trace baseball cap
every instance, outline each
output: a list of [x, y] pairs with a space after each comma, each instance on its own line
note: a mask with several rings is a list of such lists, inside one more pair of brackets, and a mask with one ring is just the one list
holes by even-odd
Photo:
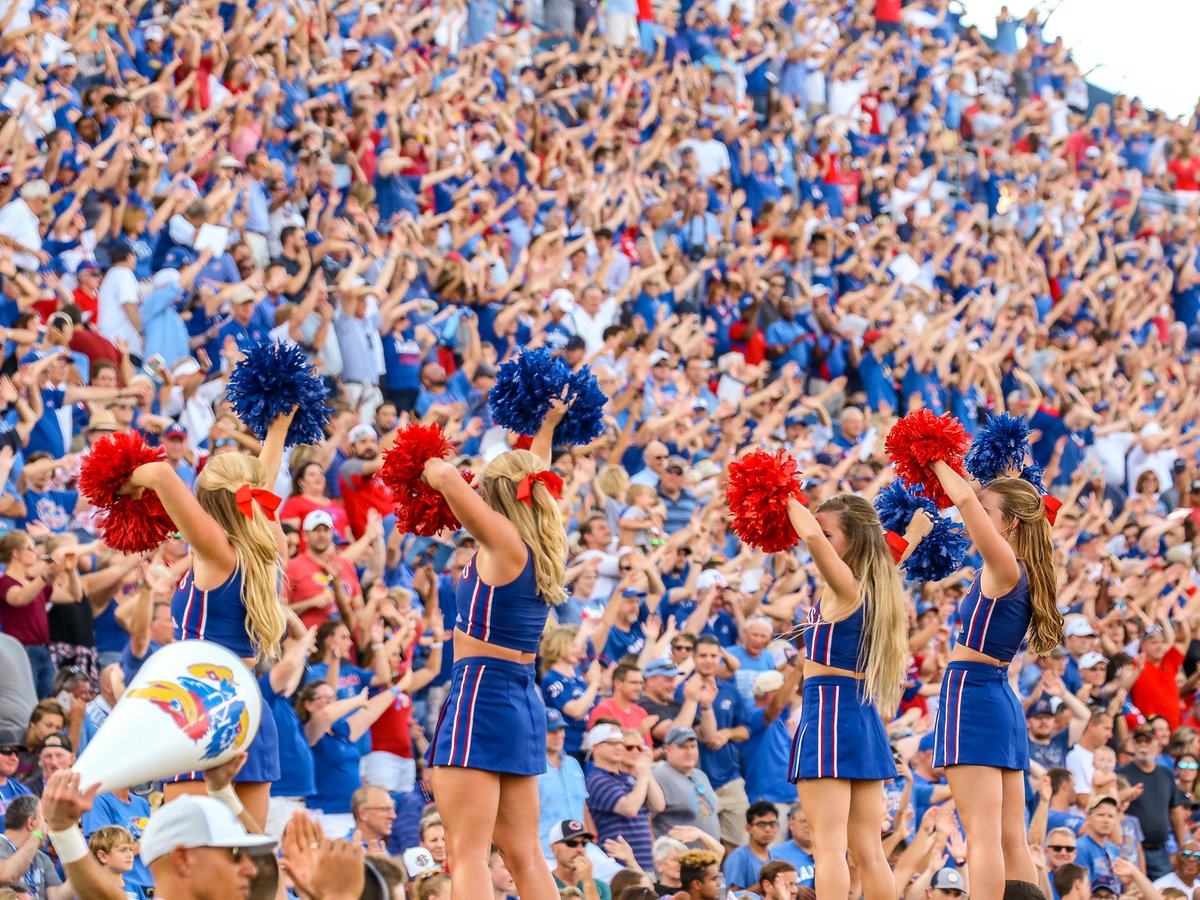
[[966, 894], [966, 883], [962, 874], [956, 869], [947, 867], [939, 870], [935, 873], [930, 883], [930, 888], [937, 890], [950, 891], [955, 891]]
[[187, 439], [187, 430], [178, 423], [174, 423], [165, 429], [162, 436], [163, 440], [180, 439]]
[[318, 527], [323, 526], [333, 529], [333, 521], [331, 515], [326, 511], [322, 509], [318, 509], [310, 512], [305, 516], [302, 525], [304, 532], [308, 532], [313, 530]]
[[566, 725], [565, 720], [560, 712], [555, 709], [548, 708], [546, 711], [546, 727], [547, 731], [551, 731], [565, 729]]
[[1043, 696], [1039, 698], [1026, 709], [1025, 715], [1027, 719], [1045, 715], [1052, 716], [1055, 714], [1054, 705], [1048, 697]]
[[585, 745], [589, 750], [601, 743], [612, 741], [621, 741], [623, 737], [623, 731], [618, 725], [603, 723], [591, 728], [585, 735]]
[[42, 740], [37, 749], [38, 753], [48, 747], [60, 748], [73, 753], [73, 745], [69, 738], [64, 735], [57, 733], [52, 733]]
[[681, 456], [673, 455], [666, 460], [665, 469], [668, 471], [673, 468], [677, 468], [681, 470], [681, 473], [687, 471], [688, 467], [688, 463], [686, 459]]
[[[1094, 897], [1120, 897], [1124, 890], [1121, 882], [1115, 876], [1109, 875], [1102, 875], [1091, 881], [1091, 896]], [[1108, 892], [1103, 895], [1099, 892]]]
[[649, 365], [652, 367], [661, 363], [668, 363], [669, 365], [670, 358], [669, 354], [662, 350], [655, 350], [649, 355], [648, 360]]
[[784, 685], [784, 678], [782, 674], [773, 670], [760, 673], [754, 680], [753, 685], [753, 690], [755, 695], [767, 693], [778, 690]]
[[1154, 727], [1148, 723], [1141, 723], [1132, 731], [1132, 739], [1136, 740], [1142, 737], [1149, 739], [1153, 739], [1155, 735]]
[[183, 796], [157, 809], [144, 829], [140, 844], [140, 857], [146, 865], [180, 847], [188, 849], [206, 847], [260, 849], [265, 851], [276, 846], [276, 840], [267, 835], [250, 835], [222, 802], [209, 797]]
[[687, 726], [678, 726], [671, 729], [662, 742], [666, 745], [676, 745], [681, 744], [689, 740], [697, 740], [697, 736], [694, 730]]
[[1089, 542], [1098, 538], [1100, 535], [1094, 532], [1088, 531], [1082, 531], [1079, 535], [1076, 541], [1076, 547], [1080, 547]]
[[382, 11], [380, 4], [372, 2], [363, 5], [362, 11], [363, 17], [370, 17], [376, 15], [380, 15]]
[[595, 840], [595, 835], [588, 831], [582, 822], [578, 820], [562, 820], [552, 827], [549, 836], [549, 843], [553, 844], [581, 837], [591, 840]]
[[1088, 807], [1089, 812], [1095, 809], [1102, 804], [1107, 803], [1115, 807], [1118, 807], [1118, 802], [1114, 797], [1107, 795], [1100, 795], [1095, 797], [1089, 802]]
[[1099, 665], [1107, 665], [1107, 660], [1104, 655], [1097, 652], [1089, 652], [1082, 655], [1079, 660], [1078, 665], [1080, 670], [1089, 669]]
[[664, 659], [655, 659], [645, 666], [642, 674], [646, 678], [659, 676], [676, 677], [683, 673], [670, 660]]
[[551, 292], [549, 296], [549, 305], [553, 308], [557, 308], [565, 313], [571, 312], [574, 308], [574, 298], [572, 292], [564, 288], [558, 288]]
[[193, 358], [188, 357], [175, 363], [172, 369], [172, 375], [176, 378], [185, 377], [199, 373], [201, 369], [200, 363]]
[[414, 847], [406, 850], [403, 855], [403, 862], [409, 878], [414, 879], [423, 874], [440, 871], [440, 867], [435, 863], [429, 850], [423, 847]]
[[165, 36], [165, 30], [159, 25], [155, 24], [147, 27], [144, 31], [144, 36], [147, 41], [162, 41]]
[[1095, 636], [1096, 633], [1086, 618], [1075, 618], [1068, 622], [1064, 628], [1064, 636], [1069, 637]]
[[934, 732], [929, 732], [921, 737], [917, 748], [918, 752], [932, 752], [935, 750], [936, 736]]
[[363, 424], [359, 424], [350, 429], [348, 436], [348, 440], [352, 444], [360, 440], [377, 437], [375, 430], [369, 425]]
[[700, 573], [697, 579], [696, 586], [697, 590], [706, 590], [714, 586], [726, 587], [728, 583], [724, 575], [718, 569], [706, 569]]
[[103, 431], [114, 432], [117, 430], [117, 425], [114, 415], [106, 409], [99, 409], [90, 415], [86, 431], [91, 432]]

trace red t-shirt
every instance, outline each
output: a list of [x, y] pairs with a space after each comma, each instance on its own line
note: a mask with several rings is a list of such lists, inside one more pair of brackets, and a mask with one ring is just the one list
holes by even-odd
[[414, 758], [410, 727], [412, 715], [412, 699], [408, 693], [402, 693], [385, 710], [371, 728], [372, 750], [388, 752], [406, 759]]
[[[278, 515], [280, 520], [299, 520], [301, 526], [305, 517], [311, 512], [318, 510], [326, 511], [333, 520], [333, 527], [335, 532], [345, 539], [350, 540], [349, 522], [344, 509], [334, 503], [322, 504], [298, 494], [293, 494], [284, 503]], [[306, 545], [301, 531], [301, 549]]]
[[73, 302], [80, 310], [84, 321], [93, 324], [98, 320], [98, 295], [89, 293], [76, 286], [73, 292]]
[[762, 328], [757, 328], [752, 338], [747, 342], [743, 340], [746, 329], [746, 324], [743, 320], [731, 324], [729, 335], [731, 348], [742, 353], [747, 363], [751, 365], [760, 364], [766, 358], [767, 343]]
[[375, 509], [384, 517], [393, 512], [393, 498], [390, 490], [377, 475], [365, 475], [360, 472], [362, 460], [348, 459], [342, 466], [339, 472], [342, 498], [352, 531], [355, 538], [361, 537], [365, 530], [369, 509]]
[[1174, 159], [1168, 164], [1168, 171], [1175, 176], [1175, 189], [1182, 191], [1200, 191], [1200, 157], [1193, 157]]
[[[325, 606], [308, 609], [298, 615], [306, 627], [318, 626], [331, 618], [337, 611], [334, 592], [330, 579], [324, 568], [305, 552], [287, 562], [287, 600], [289, 604], [296, 604], [324, 595], [329, 599]], [[343, 585], [349, 598], [361, 596], [361, 588], [354, 568], [345, 558], [340, 557]]]
[[1141, 673], [1130, 690], [1130, 699], [1144, 716], [1160, 715], [1167, 719], [1173, 731], [1179, 726], [1182, 716], [1180, 699], [1176, 676], [1184, 661], [1184, 655], [1175, 647], [1171, 647], [1157, 665], [1143, 658], [1144, 665]]
[[[594, 706], [588, 718], [588, 728], [592, 727], [596, 721], [602, 718], [612, 719], [618, 722], [622, 728], [638, 731], [643, 721], [647, 718], [648, 714], [646, 710], [637, 704], [632, 704], [623, 712], [618, 708], [613, 698], [610, 697]], [[648, 746], [652, 744], [648, 734], [644, 736]]]
[[48, 645], [50, 640], [47, 609], [52, 591], [52, 585], [45, 585], [29, 604], [18, 607], [10, 605], [7, 598], [11, 590], [22, 587], [24, 583], [6, 574], [0, 577], [0, 629], [27, 646], [41, 646]]
[[876, 0], [875, 7], [875, 18], [877, 22], [888, 23], [899, 23], [901, 15], [901, 9], [903, 0]]

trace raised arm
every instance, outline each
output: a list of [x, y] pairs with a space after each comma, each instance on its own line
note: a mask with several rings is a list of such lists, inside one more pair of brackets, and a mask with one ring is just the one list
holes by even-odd
[[[981, 589], [986, 596], [997, 597], [1012, 589], [1020, 579], [1020, 568], [1013, 549], [997, 528], [971, 486], [946, 463], [940, 461], [933, 463], [933, 471], [950, 500], [959, 510], [968, 533], [983, 559], [984, 570], [981, 576]], [[1015, 523], [1012, 527], [1020, 527]]]
[[836, 621], [853, 613], [858, 597], [859, 587], [857, 579], [849, 567], [835, 551], [820, 525], [808, 508], [794, 499], [789, 499], [788, 504], [789, 519], [801, 540], [805, 542], [817, 567], [837, 602], [835, 608], [823, 607], [822, 616], [828, 621]]

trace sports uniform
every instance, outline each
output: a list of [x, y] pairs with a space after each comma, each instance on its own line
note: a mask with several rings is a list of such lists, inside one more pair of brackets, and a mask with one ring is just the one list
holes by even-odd
[[[242, 572], [237, 568], [216, 588], [204, 590], [195, 587], [193, 569], [189, 569], [172, 598], [171, 611], [177, 641], [200, 639], [211, 641], [245, 659], [257, 657], [257, 650], [246, 628], [246, 611], [242, 598]], [[235, 778], [236, 782], [260, 783], [277, 781], [281, 776], [277, 727], [268, 699], [264, 697], [264, 709], [257, 736], [248, 749], [248, 760]], [[201, 771], [177, 776], [173, 781], [194, 781], [203, 778]]]
[[[866, 695], [864, 680], [842, 675], [822, 675], [805, 678], [803, 683], [801, 726], [793, 743], [789, 768], [791, 781], [818, 778], [828, 778], [871, 781], [896, 778], [896, 771], [891, 750], [880, 714]], [[820, 664], [862, 673], [865, 667], [860, 657], [865, 603], [844, 620], [833, 622], [821, 620], [819, 600], [810, 612], [804, 638], [807, 659]]]
[[[1026, 771], [1029, 765], [1028, 735], [1022, 705], [1008, 683], [1008, 667], [979, 662], [953, 661], [947, 665], [941, 688], [935, 730], [934, 766], [975, 765]], [[1008, 664], [1019, 650], [1028, 630], [1033, 615], [1026, 573], [1022, 565], [1019, 581], [1010, 591], [995, 599], [983, 597], [978, 575], [959, 605], [957, 643]]]
[[[427, 754], [428, 765], [471, 768], [518, 775], [539, 775], [546, 771], [546, 721], [544, 704], [535, 681], [534, 665], [480, 656], [457, 659], [453, 666], [450, 691], [444, 703]], [[474, 556], [468, 563], [456, 591], [457, 629], [479, 640], [525, 653], [535, 653], [548, 616], [548, 607], [537, 590], [533, 553], [526, 547], [527, 558], [523, 570], [513, 581], [503, 586], [487, 585], [478, 575]]]

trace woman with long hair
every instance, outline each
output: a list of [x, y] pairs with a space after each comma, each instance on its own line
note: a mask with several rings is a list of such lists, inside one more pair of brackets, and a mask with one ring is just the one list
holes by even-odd
[[1062, 643], [1063, 617], [1057, 608], [1050, 525], [1040, 493], [1020, 478], [1002, 477], [992, 480], [978, 493], [946, 463], [936, 462], [932, 470], [958, 512], [984, 564], [959, 604], [956, 618], [960, 623], [951, 657], [944, 674], [935, 729], [935, 767], [945, 767], [971, 858], [971, 896], [980, 900], [1000, 900], [1007, 880], [1037, 881], [1025, 834], [1025, 782], [1029, 761], [1027, 730], [1021, 704], [1008, 682], [1008, 667], [1027, 636], [1030, 652], [1045, 656]]
[[[805, 543], [824, 581], [824, 589], [810, 613], [804, 633], [806, 655], [802, 693], [802, 726], [793, 743], [789, 770], [812, 826], [818, 897], [846, 897], [851, 883], [846, 851], [852, 852], [866, 900], [893, 900], [897, 889], [881, 843], [880, 812], [883, 807], [883, 782], [897, 775], [883, 720], [892, 718], [900, 701], [908, 659], [905, 602], [899, 576], [875, 507], [861, 497], [842, 493], [823, 502], [814, 513], [795, 500], [789, 501], [789, 518], [799, 537]], [[929, 519], [917, 514], [906, 535], [911, 547], [928, 531]]]
[[[170, 601], [176, 640], [199, 639], [214, 641], [243, 659], [249, 666], [280, 658], [287, 620], [280, 594], [282, 575], [281, 560], [287, 558], [286, 540], [273, 512], [279, 500], [268, 492], [276, 480], [292, 412], [276, 419], [270, 427], [258, 458], [236, 451], [213, 456], [196, 479], [194, 495], [168, 462], [153, 462], [137, 467], [126, 484], [126, 492], [154, 491], [194, 554], [192, 564]], [[281, 776], [274, 716], [266, 715], [234, 787], [248, 814], [260, 825], [266, 821], [270, 784]], [[163, 786], [167, 802], [184, 793], [203, 794], [206, 790], [200, 773], [191, 773]], [[267, 502], [271, 517], [263, 509]]]
[[556, 497], [561, 493], [561, 479], [548, 470], [554, 428], [566, 412], [566, 404], [556, 401], [528, 451], [514, 449], [499, 456], [484, 469], [477, 494], [450, 462], [435, 458], [425, 463], [424, 478], [441, 493], [465, 529], [477, 540], [480, 548], [468, 563], [456, 592], [457, 617], [450, 691], [440, 713], [427, 756], [432, 790], [445, 825], [454, 900], [475, 900], [492, 892], [488, 852], [495, 842], [524, 900], [557, 900], [558, 892], [540, 847], [538, 776], [546, 770], [545, 711], [535, 680], [534, 659], [550, 608], [567, 600], [563, 585], [567, 541]]

